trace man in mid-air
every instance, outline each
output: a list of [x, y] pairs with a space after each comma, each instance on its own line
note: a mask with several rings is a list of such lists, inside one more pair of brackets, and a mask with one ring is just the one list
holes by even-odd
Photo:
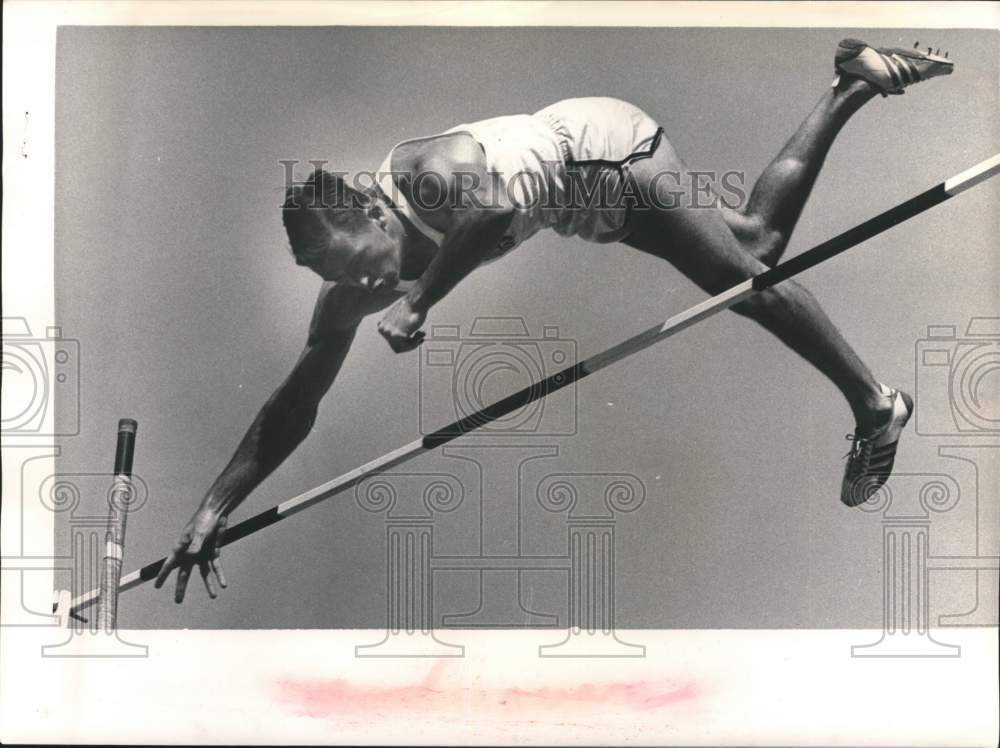
[[[831, 144], [847, 120], [875, 95], [901, 94], [916, 82], [953, 72], [949, 58], [915, 49], [876, 49], [860, 41], [846, 38], [836, 48], [834, 82], [756, 183], [746, 204], [735, 210], [720, 202], [709, 208], [661, 126], [638, 107], [609, 97], [563, 100], [534, 113], [502, 117], [456, 126], [438, 135], [405, 141], [392, 148], [371, 186], [359, 191], [322, 169], [288, 191], [282, 215], [295, 261], [324, 278], [305, 347], [290, 374], [264, 405], [231, 460], [208, 491], [155, 580], [158, 588], [177, 567], [176, 601], [182, 602], [191, 570], [197, 565], [212, 598], [226, 582], [219, 564], [219, 543], [228, 516], [309, 434], [321, 400], [338, 374], [364, 317], [385, 310], [377, 329], [396, 353], [412, 350], [423, 340], [420, 330], [430, 309], [476, 268], [498, 259], [543, 228], [599, 243], [619, 242], [668, 261], [701, 288], [715, 295], [774, 266], [781, 258]], [[841, 501], [856, 507], [890, 476], [899, 437], [914, 408], [910, 395], [879, 383], [808, 292], [790, 279], [734, 305], [733, 310], [758, 322], [830, 379], [844, 396], [857, 422], [841, 488]], [[618, 195], [618, 201], [572, 199], [573, 187], [583, 185], [588, 196]]]

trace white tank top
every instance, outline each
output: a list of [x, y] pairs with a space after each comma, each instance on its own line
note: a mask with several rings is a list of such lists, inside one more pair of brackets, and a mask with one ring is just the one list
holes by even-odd
[[[606, 204], [599, 209], [574, 204], [569, 171], [574, 169], [588, 181], [598, 179], [612, 194], [621, 184], [631, 162], [652, 155], [663, 131], [645, 112], [626, 102], [613, 98], [566, 99], [534, 113], [498, 117], [452, 127], [441, 134], [466, 132], [482, 146], [488, 171], [515, 210], [511, 223], [485, 263], [494, 262], [543, 228], [551, 228], [561, 234], [598, 242], [620, 241], [627, 232], [627, 207]], [[396, 146], [429, 138], [416, 138], [398, 143], [383, 161], [376, 176], [379, 186], [421, 233], [440, 247], [444, 234], [425, 224], [392, 181], [390, 162]], [[414, 281], [401, 281], [397, 289], [407, 291]]]
[[[498, 175], [500, 190], [507, 196], [515, 209], [511, 222], [492, 253], [484, 259], [483, 264], [494, 262], [556, 219], [547, 220], [540, 208], [548, 197], [548, 187], [551, 182], [549, 171], [562, 160], [562, 153], [555, 135], [547, 124], [531, 115], [522, 114], [500, 117], [450, 128], [441, 134], [464, 132], [473, 137], [484, 149], [487, 173]], [[398, 143], [385, 159], [377, 172], [378, 185], [418, 230], [438, 246], [443, 242], [443, 234], [423, 221], [392, 180], [390, 163], [395, 147], [426, 138], [418, 138]], [[400, 281], [398, 289], [403, 290], [408, 281]]]

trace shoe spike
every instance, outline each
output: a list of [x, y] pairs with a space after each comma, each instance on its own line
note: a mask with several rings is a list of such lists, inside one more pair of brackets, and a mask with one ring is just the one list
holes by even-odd
[[914, 45], [914, 47], [915, 49], [919, 47], [919, 41], [916, 41]]

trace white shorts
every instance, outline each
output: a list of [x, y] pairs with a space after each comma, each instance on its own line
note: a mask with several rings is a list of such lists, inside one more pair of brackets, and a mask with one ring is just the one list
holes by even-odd
[[570, 209], [561, 212], [560, 220], [551, 227], [562, 235], [575, 235], [587, 240], [598, 242], [621, 241], [628, 233], [628, 204], [621, 198], [631, 163], [651, 157], [663, 136], [663, 130], [648, 114], [628, 102], [606, 97], [565, 99], [536, 112], [534, 116], [544, 120], [555, 134], [561, 149], [565, 169], [556, 171], [554, 188], [563, 192]]

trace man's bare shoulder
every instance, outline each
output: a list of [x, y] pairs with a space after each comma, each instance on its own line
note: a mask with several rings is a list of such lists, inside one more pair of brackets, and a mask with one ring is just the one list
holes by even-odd
[[393, 159], [393, 168], [399, 167], [414, 174], [424, 172], [433, 172], [448, 176], [456, 170], [475, 170], [486, 166], [485, 154], [481, 145], [469, 132], [457, 131], [438, 135], [408, 143], [399, 155], [399, 160]]
[[385, 309], [400, 297], [403, 293], [392, 290], [370, 292], [362, 288], [331, 282], [324, 282], [321, 288], [314, 309], [309, 331], [309, 343], [317, 343], [332, 336], [337, 336], [354, 330], [364, 317], [375, 312]]

